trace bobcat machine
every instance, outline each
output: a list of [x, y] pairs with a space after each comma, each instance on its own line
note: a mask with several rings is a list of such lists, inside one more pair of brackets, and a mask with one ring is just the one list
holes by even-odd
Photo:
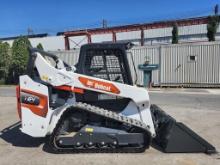
[[150, 104], [148, 92], [146, 89], [133, 85], [133, 83], [128, 57], [129, 55], [128, 50], [132, 47], [132, 43], [101, 43], [97, 44], [88, 44], [81, 47], [78, 63], [73, 68], [53, 54], [32, 48], [30, 50], [30, 55], [27, 67], [27, 73], [20, 76], [17, 88], [17, 102], [18, 112], [21, 122], [21, 131], [33, 137], [48, 137], [47, 145], [51, 152], [55, 153], [103, 152], [125, 152], [134, 153], [143, 152], [151, 146], [164, 152], [171, 153], [190, 153], [194, 152], [215, 153], [216, 151], [214, 147], [186, 126], [176, 121], [157, 106]]

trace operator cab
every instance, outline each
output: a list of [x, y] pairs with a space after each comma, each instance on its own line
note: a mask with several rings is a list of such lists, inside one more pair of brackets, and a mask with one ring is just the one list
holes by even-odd
[[108, 80], [110, 81], [114, 81], [126, 84], [133, 85], [130, 69], [128, 62], [127, 55], [126, 51], [132, 47], [132, 43], [91, 43], [93, 44], [88, 44], [84, 45], [81, 47], [79, 59], [77, 64], [76, 65], [77, 71], [75, 72], [82, 74], [90, 76]]
[[[127, 56], [127, 50], [132, 48], [133, 44], [129, 42], [125, 43], [94, 43], [83, 45], [80, 50], [80, 54], [78, 62], [76, 65], [76, 71], [77, 73], [86, 75], [103, 79], [115, 82], [123, 83], [124, 84], [133, 85], [133, 83]], [[87, 91], [82, 95], [77, 94], [77, 101], [85, 102], [97, 106], [119, 112], [123, 110], [128, 104], [130, 100], [126, 98], [123, 98], [104, 94], [91, 91]]]

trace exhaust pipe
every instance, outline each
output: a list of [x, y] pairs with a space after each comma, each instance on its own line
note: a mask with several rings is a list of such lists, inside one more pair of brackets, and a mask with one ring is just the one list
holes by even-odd
[[209, 154], [216, 153], [216, 150], [214, 146], [209, 143], [204, 139], [197, 134], [192, 130], [182, 123], [176, 121], [175, 119], [168, 115], [160, 108], [156, 105], [151, 105], [151, 112], [156, 132], [156, 136], [153, 140], [151, 146], [164, 152], [169, 153], [199, 153], [201, 152]]

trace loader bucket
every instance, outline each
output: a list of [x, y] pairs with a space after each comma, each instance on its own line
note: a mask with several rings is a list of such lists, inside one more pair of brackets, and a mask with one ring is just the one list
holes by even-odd
[[197, 153], [201, 152], [209, 154], [214, 153], [216, 153], [216, 150], [214, 146], [213, 146], [197, 134], [192, 130], [182, 123], [176, 121], [175, 119], [168, 115], [156, 105], [151, 105], [151, 109], [152, 117], [153, 118], [156, 131], [156, 136], [153, 140], [152, 143], [152, 147], [153, 147], [167, 153]]

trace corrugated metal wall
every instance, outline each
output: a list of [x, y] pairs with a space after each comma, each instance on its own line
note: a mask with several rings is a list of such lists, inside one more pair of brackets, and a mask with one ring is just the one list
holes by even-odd
[[78, 61], [80, 50], [81, 49], [74, 49], [76, 50], [72, 50], [56, 51], [50, 51], [50, 52], [55, 54], [64, 61], [68, 64], [72, 66], [76, 64]]
[[65, 49], [64, 38], [63, 36], [47, 36], [49, 37], [37, 38], [33, 38], [29, 39], [33, 47], [35, 47], [40, 43], [42, 44], [45, 50], [55, 50], [53, 51], [59, 50], [57, 49], [63, 50]]
[[120, 40], [125, 40], [140, 39], [141, 37], [141, 31], [131, 31], [129, 32], [124, 32], [116, 33], [116, 36], [117, 40], [122, 41]]
[[[207, 32], [207, 24], [202, 24], [198, 25], [194, 25], [186, 26], [181, 26], [178, 28], [179, 34], [180, 35], [186, 35], [201, 34], [206, 34]], [[172, 33], [171, 34], [172, 36]]]
[[[146, 59], [146, 58], [150, 60], [150, 64], [159, 64], [159, 53], [160, 49], [159, 48], [155, 46], [150, 46], [152, 47], [137, 47], [130, 50], [128, 51], [132, 53], [136, 69], [137, 73], [137, 84], [142, 85], [143, 85], [143, 73], [142, 71], [138, 69], [138, 65], [141, 64], [143, 64]], [[160, 71], [156, 70], [152, 72], [152, 82], [157, 84], [158, 86], [159, 78], [159, 72]], [[131, 55], [128, 55], [128, 58], [130, 66], [133, 79], [134, 83], [136, 79], [134, 68], [133, 70], [132, 58]]]
[[[138, 69], [138, 65], [143, 63], [145, 61], [146, 57], [152, 61], [149, 63], [154, 64], [158, 64], [159, 62], [159, 51], [158, 47], [154, 47], [153, 46], [149, 47], [137, 47], [132, 49], [128, 51], [128, 59], [133, 80], [135, 82], [137, 78], [137, 84], [142, 85], [143, 85], [143, 72]], [[79, 55], [80, 50], [78, 49], [74, 50], [64, 51], [52, 51], [50, 52], [55, 54], [67, 63], [71, 65], [75, 65], [77, 63]], [[159, 71], [157, 70], [155, 71], [153, 71], [152, 78], [154, 83], [158, 85], [159, 79], [158, 81], [159, 75]], [[135, 69], [134, 70], [134, 66], [132, 62], [132, 56], [133, 56], [135, 67]], [[135, 70], [136, 68], [137, 74], [137, 76], [136, 77]]]
[[145, 38], [153, 38], [162, 37], [171, 36], [172, 34], [172, 27], [168, 27], [166, 28], [160, 28], [152, 29], [144, 30], [144, 34]]
[[[135, 65], [137, 72], [137, 84], [143, 85], [143, 72], [138, 69], [138, 64], [143, 64], [146, 59], [149, 59], [151, 64], [158, 64], [160, 65], [159, 69], [152, 72], [152, 81], [155, 86], [212, 86], [220, 86], [220, 42], [209, 43], [208, 42], [204, 43], [182, 44], [174, 45], [152, 46], [136, 47], [128, 51], [128, 58], [131, 70], [132, 75], [134, 82], [136, 79], [135, 72], [133, 66], [131, 56], [132, 52]], [[53, 52], [63, 59], [63, 60], [72, 65], [76, 64], [78, 60], [79, 53], [79, 49], [75, 50], [69, 51], [59, 51]]]
[[200, 86], [201, 84], [206, 85], [220, 85], [220, 44], [218, 43], [213, 44], [207, 43], [197, 44], [172, 45], [161, 47], [161, 80], [160, 85], [174, 85], [195, 86]]
[[95, 35], [91, 35], [92, 43], [96, 43], [103, 42], [112, 41], [112, 34], [97, 34]]

